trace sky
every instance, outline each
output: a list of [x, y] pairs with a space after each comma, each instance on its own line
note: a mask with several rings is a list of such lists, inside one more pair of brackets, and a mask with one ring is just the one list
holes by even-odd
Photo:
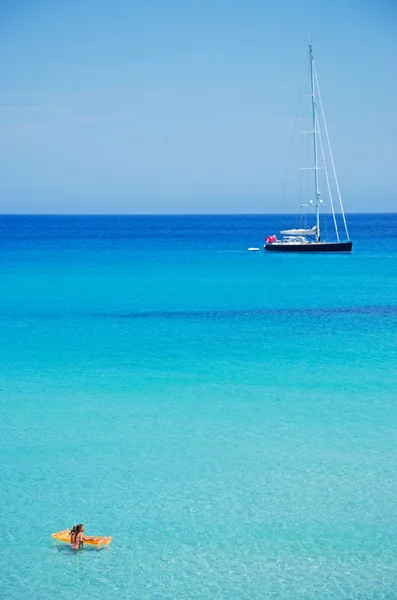
[[61, 3], [50, 0], [0, 0], [0, 213], [119, 213], [123, 214], [190, 213], [264, 213], [297, 212], [297, 193], [282, 199], [309, 41], [312, 40], [329, 132], [346, 212], [395, 212], [397, 204], [397, 4], [392, 0], [299, 0], [140, 0], [70, 0]]

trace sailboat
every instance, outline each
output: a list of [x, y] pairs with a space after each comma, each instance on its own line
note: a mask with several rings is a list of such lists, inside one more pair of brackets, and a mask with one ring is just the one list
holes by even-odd
[[[312, 130], [305, 132], [311, 136], [313, 151], [313, 166], [303, 168], [313, 172], [313, 189], [314, 199], [310, 199], [307, 204], [302, 204], [300, 208], [314, 208], [314, 223], [311, 227], [307, 226], [307, 219], [303, 225], [295, 229], [281, 230], [282, 239], [278, 239], [276, 235], [271, 235], [266, 238], [265, 250], [273, 252], [352, 252], [352, 241], [350, 240], [337, 177], [322, 102], [313, 55], [312, 45], [310, 43], [309, 48], [310, 76], [311, 120]], [[335, 232], [331, 239], [327, 239], [326, 232], [322, 230], [320, 214], [327, 206], [321, 198], [320, 183], [320, 171], [322, 175], [332, 212], [332, 219]], [[342, 228], [338, 227], [333, 198], [332, 189], [336, 192], [340, 211]]]

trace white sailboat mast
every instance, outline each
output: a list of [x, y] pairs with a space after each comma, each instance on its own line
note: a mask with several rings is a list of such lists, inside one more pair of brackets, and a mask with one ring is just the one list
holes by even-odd
[[312, 109], [313, 138], [314, 160], [314, 178], [316, 202], [316, 237], [317, 241], [320, 241], [320, 220], [319, 216], [320, 204], [320, 193], [318, 187], [318, 159], [317, 136], [318, 123], [316, 107], [315, 85], [314, 76], [314, 61], [312, 49], [312, 45], [309, 43], [310, 61], [310, 73], [311, 87]]

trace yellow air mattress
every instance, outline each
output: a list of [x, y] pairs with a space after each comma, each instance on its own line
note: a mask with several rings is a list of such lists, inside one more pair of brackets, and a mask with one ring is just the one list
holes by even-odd
[[[84, 536], [83, 539], [84, 544], [91, 545], [107, 545], [111, 543], [112, 537], [98, 536]], [[70, 543], [70, 532], [69, 528], [64, 530], [56, 533], [52, 533], [52, 537], [59, 541]]]

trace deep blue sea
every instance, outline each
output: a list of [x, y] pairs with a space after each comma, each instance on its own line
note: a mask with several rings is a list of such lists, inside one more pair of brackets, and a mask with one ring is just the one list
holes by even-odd
[[[393, 600], [397, 599], [397, 214], [387, 215], [347, 215], [354, 250], [351, 255], [278, 255], [246, 252], [249, 246], [262, 246], [265, 236], [293, 224], [279, 216], [0, 216], [0, 533], [0, 596], [6, 600], [87, 598], [169, 600]], [[87, 535], [113, 535], [111, 547], [76, 552], [52, 539], [50, 534], [83, 521]]]

